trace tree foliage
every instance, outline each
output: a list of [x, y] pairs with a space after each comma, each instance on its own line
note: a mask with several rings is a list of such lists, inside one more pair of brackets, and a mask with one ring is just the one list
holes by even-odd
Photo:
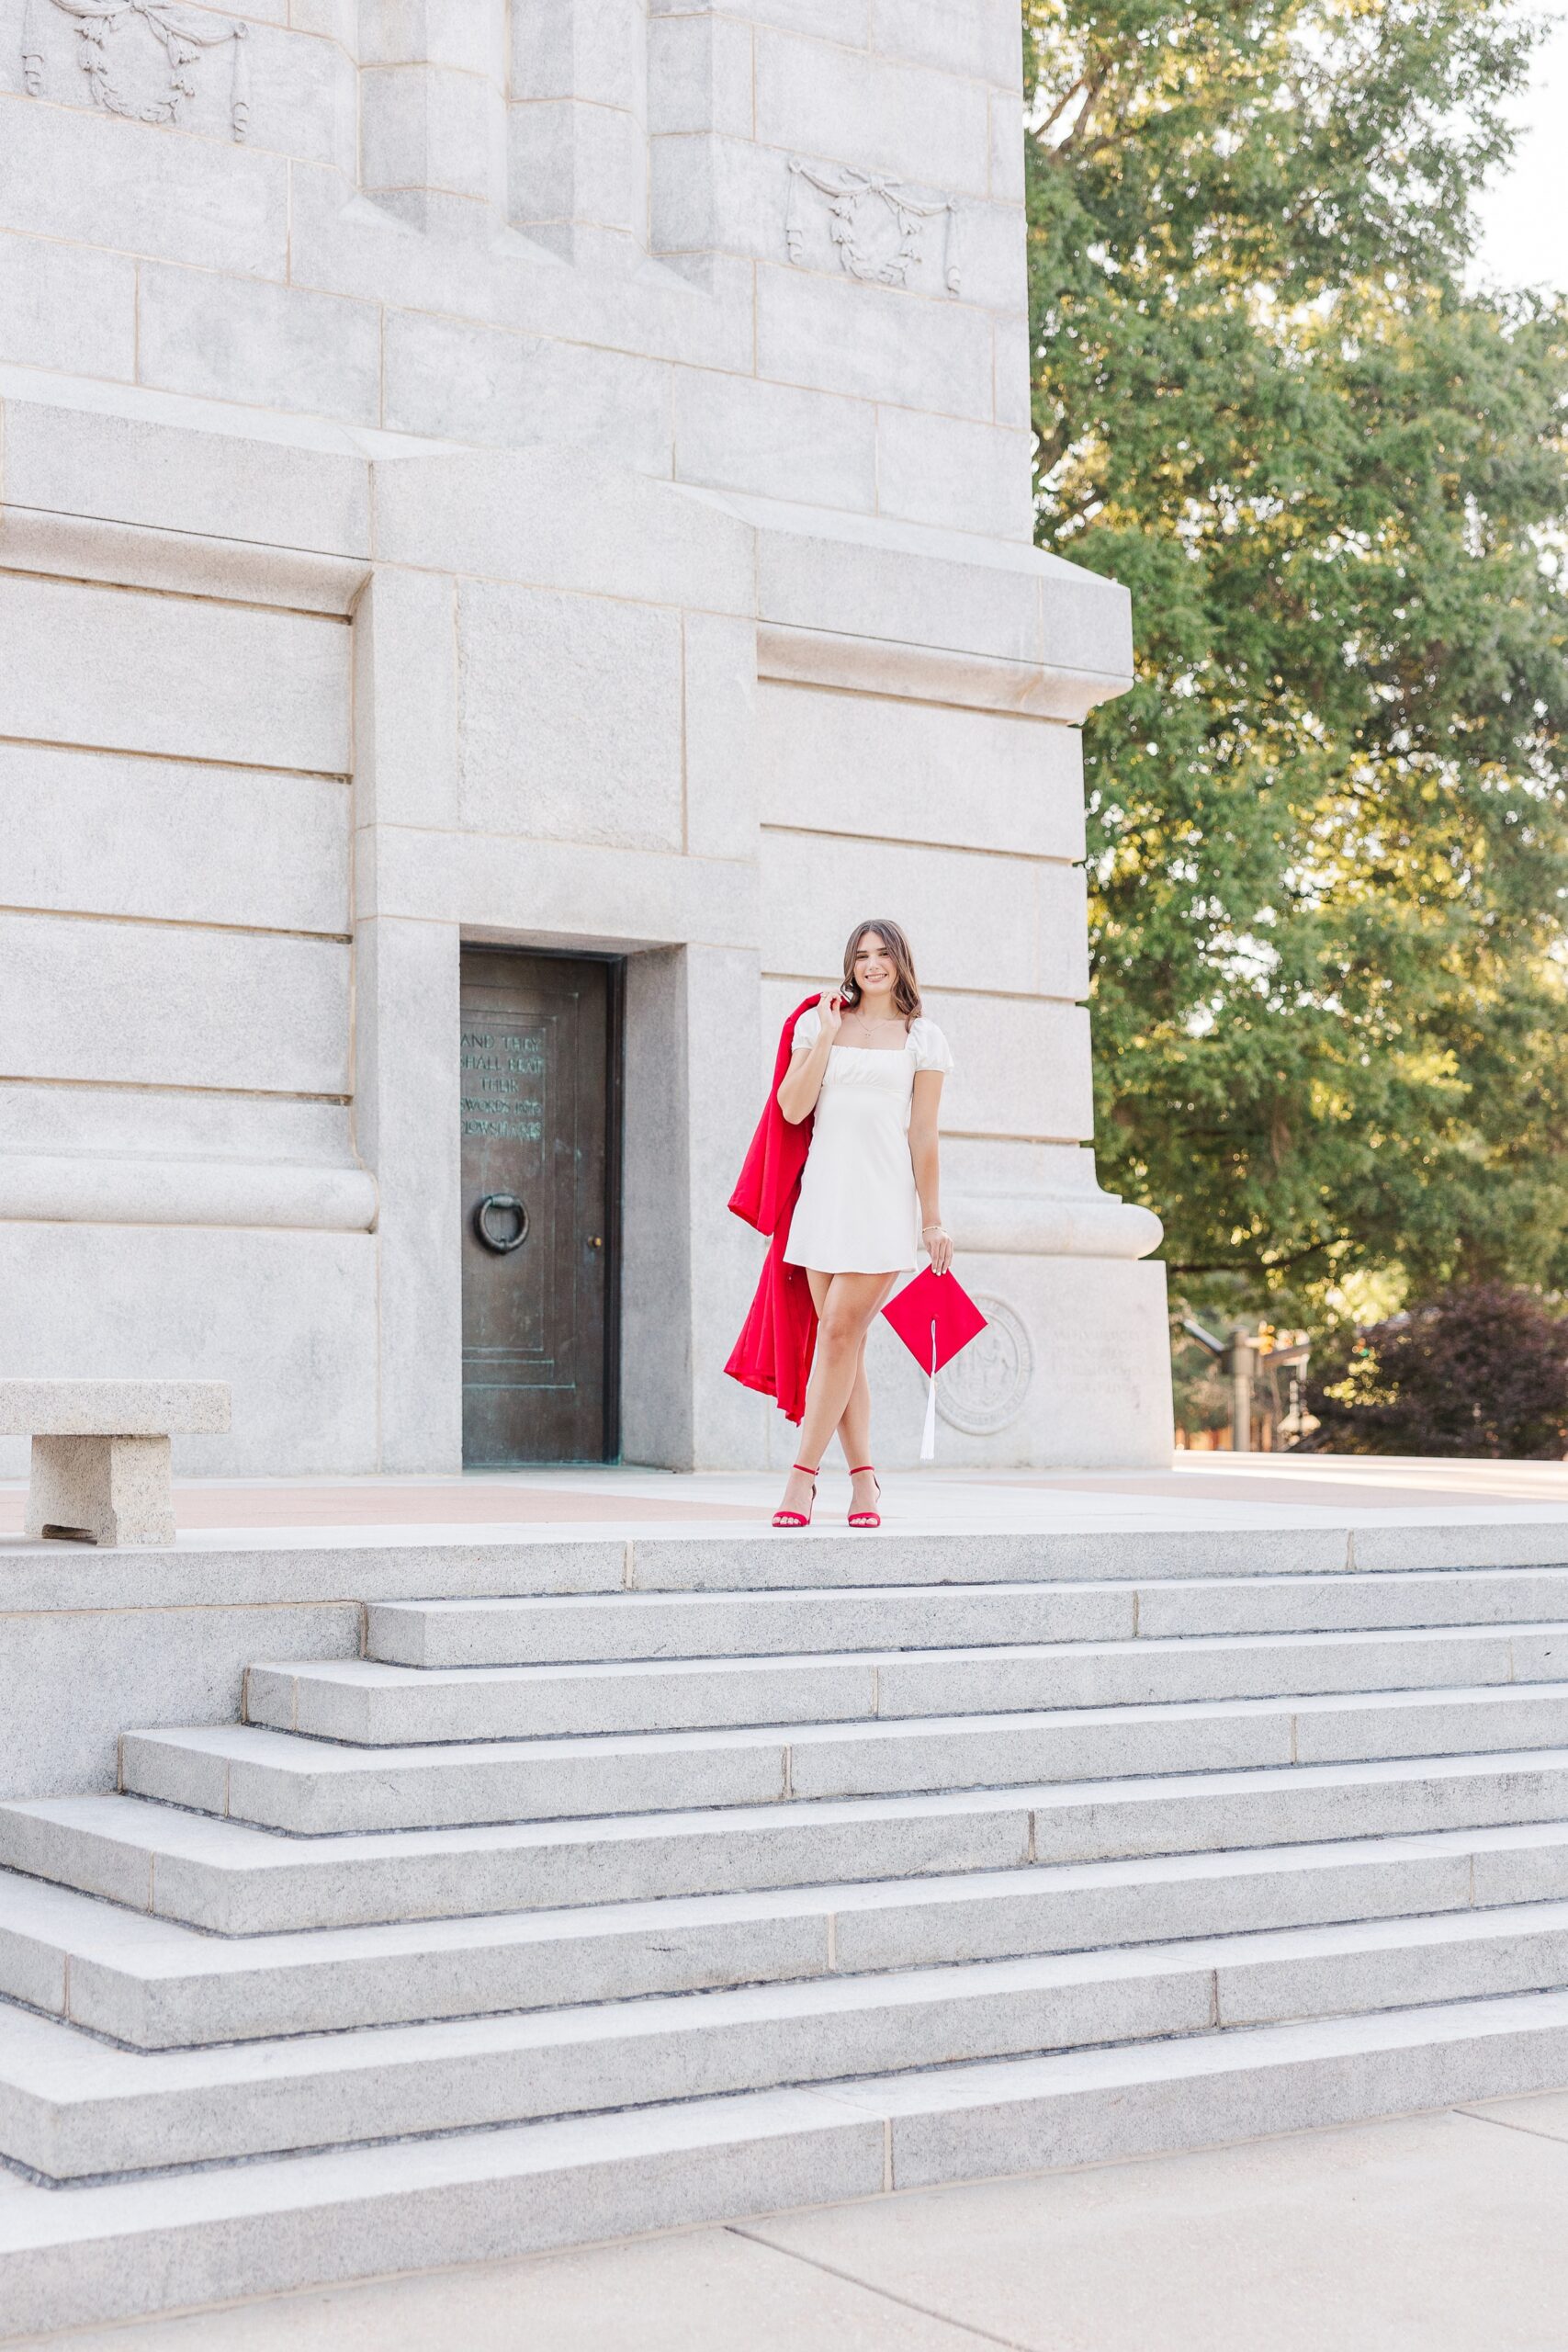
[[1568, 503], [1568, 312], [1555, 300], [1467, 289], [1472, 196], [1508, 147], [1502, 109], [1524, 73], [1532, 28], [1503, 0], [1024, 0], [1032, 111], [1028, 191], [1042, 544], [1129, 585], [1138, 647], [1137, 685], [1087, 730], [1100, 1148], [1107, 1182], [1161, 1212], [1177, 1277], [1229, 1276], [1244, 1295], [1323, 1299], [1353, 1274], [1381, 1273], [1417, 1295], [1445, 1283], [1501, 1278], [1568, 1285], [1568, 1058], [1562, 922], [1568, 898], [1568, 603], [1559, 558]]
[[1358, 1332], [1339, 1334], [1311, 1400], [1321, 1424], [1314, 1444], [1338, 1453], [1562, 1460], [1568, 1450], [1568, 1321], [1546, 1309], [1535, 1293], [1502, 1284], [1478, 1284], [1443, 1292], [1423, 1306]]

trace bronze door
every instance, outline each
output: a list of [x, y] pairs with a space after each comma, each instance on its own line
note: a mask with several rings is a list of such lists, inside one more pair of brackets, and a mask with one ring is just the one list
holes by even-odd
[[464, 1459], [474, 1466], [604, 1460], [614, 1453], [614, 1329], [617, 970], [603, 962], [472, 949], [463, 954], [461, 994], [461, 1141], [463, 1204]]

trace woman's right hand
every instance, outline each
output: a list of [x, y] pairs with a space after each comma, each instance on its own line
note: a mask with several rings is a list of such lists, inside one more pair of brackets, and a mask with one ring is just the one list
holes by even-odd
[[826, 989], [820, 997], [818, 1008], [823, 1034], [830, 1040], [838, 1035], [842, 1017], [842, 1001], [839, 993]]

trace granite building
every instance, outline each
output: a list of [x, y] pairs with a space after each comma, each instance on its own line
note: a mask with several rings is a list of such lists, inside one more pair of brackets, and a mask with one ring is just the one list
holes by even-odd
[[[1019, 8], [998, 0], [261, 0], [230, 10], [161, 0], [0, 0], [0, 1358], [8, 1374], [211, 1374], [234, 1384], [232, 1437], [187, 1442], [191, 1471], [352, 1472], [613, 1456], [686, 1467], [787, 1459], [788, 1428], [721, 1374], [761, 1248], [724, 1210], [787, 1006], [833, 976], [852, 922], [884, 913], [906, 923], [958, 1066], [945, 1091], [944, 1201], [964, 1274], [993, 1328], [945, 1384], [940, 1451], [950, 1463], [1163, 1462], [1171, 1421], [1157, 1221], [1099, 1190], [1092, 1167], [1079, 726], [1130, 674], [1125, 594], [1032, 546]], [[919, 1439], [918, 1382], [888, 1349], [879, 1458], [908, 1458]]]

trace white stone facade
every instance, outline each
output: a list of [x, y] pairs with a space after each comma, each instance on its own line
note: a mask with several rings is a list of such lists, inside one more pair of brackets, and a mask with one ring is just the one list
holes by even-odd
[[[451, 1469], [460, 1459], [457, 987], [464, 942], [626, 956], [623, 1452], [677, 1467], [784, 1458], [790, 1430], [721, 1373], [761, 1248], [724, 1210], [786, 1007], [834, 974], [851, 922], [882, 912], [906, 922], [958, 1066], [945, 1093], [944, 1200], [965, 1279], [998, 1309], [988, 1359], [947, 1388], [944, 1458], [998, 1464], [1162, 1462], [1171, 1424], [1157, 1221], [1099, 1192], [1091, 1159], [1078, 725], [1130, 676], [1125, 593], [1032, 547], [1018, 6], [996, 0], [269, 0], [231, 11], [152, 0], [0, 0], [0, 1283], [8, 1376], [220, 1377], [233, 1384], [232, 1434], [178, 1442], [187, 1470], [283, 1473]], [[918, 1382], [889, 1348], [878, 1452], [895, 1462], [919, 1442]]]

